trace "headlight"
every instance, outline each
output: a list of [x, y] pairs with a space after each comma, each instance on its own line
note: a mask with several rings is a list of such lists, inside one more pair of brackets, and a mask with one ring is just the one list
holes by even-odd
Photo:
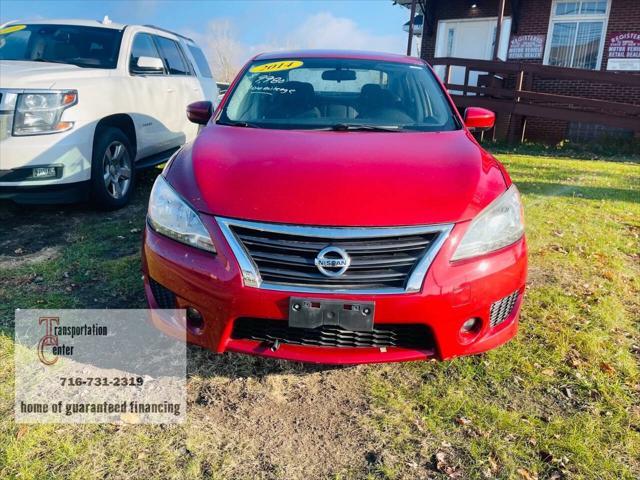
[[458, 260], [473, 257], [497, 250], [514, 243], [524, 235], [524, 226], [522, 208], [518, 191], [514, 184], [507, 191], [495, 200], [474, 218], [453, 255], [452, 260]]
[[59, 91], [61, 92], [41, 93], [33, 92], [20, 94], [17, 101], [13, 132], [14, 136], [53, 133], [64, 131], [73, 127], [73, 122], [61, 121], [63, 111], [77, 103], [77, 91]]
[[156, 232], [188, 245], [215, 253], [215, 248], [210, 236], [196, 212], [178, 195], [162, 176], [158, 176], [154, 184], [150, 197], [147, 217], [150, 225]]

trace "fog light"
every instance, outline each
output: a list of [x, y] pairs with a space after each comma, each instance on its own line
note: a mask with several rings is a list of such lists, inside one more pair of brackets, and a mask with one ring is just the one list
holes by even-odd
[[461, 328], [461, 333], [467, 335], [476, 333], [480, 331], [482, 323], [480, 318], [471, 318], [464, 322]]
[[52, 178], [56, 177], [56, 168], [54, 167], [37, 167], [32, 169], [32, 177], [35, 178]]
[[201, 314], [198, 310], [193, 307], [188, 307], [186, 313], [187, 325], [189, 329], [195, 333], [200, 333], [204, 326], [204, 322], [203, 318]]

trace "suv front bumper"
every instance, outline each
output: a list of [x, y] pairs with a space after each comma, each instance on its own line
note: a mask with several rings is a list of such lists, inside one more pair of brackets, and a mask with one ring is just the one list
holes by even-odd
[[[429, 268], [420, 292], [377, 295], [322, 293], [301, 294], [297, 292], [276, 291], [244, 286], [237, 261], [218, 226], [211, 216], [204, 220], [218, 251], [215, 255], [174, 241], [146, 228], [143, 243], [143, 270], [146, 297], [151, 308], [161, 308], [151, 289], [150, 279], [168, 289], [175, 297], [175, 305], [179, 308], [194, 307], [203, 315], [204, 328], [192, 329], [187, 327], [187, 340], [218, 353], [230, 351], [298, 361], [341, 364], [419, 360], [433, 358], [446, 359], [483, 352], [503, 344], [515, 335], [525, 284], [527, 267], [526, 242], [524, 237], [511, 246], [481, 257], [453, 263], [449, 260], [469, 222], [456, 225]], [[379, 348], [369, 347], [335, 347], [300, 345], [281, 343], [276, 350], [271, 343], [232, 336], [234, 324], [240, 318], [279, 320], [286, 326], [291, 296], [335, 300], [375, 302], [374, 329], [377, 324], [421, 324], [428, 328], [433, 338], [433, 348], [418, 349], [398, 347]], [[490, 325], [491, 305], [518, 291], [517, 300], [502, 322], [494, 327]], [[471, 339], [461, 334], [462, 324], [472, 318], [480, 318], [483, 324]], [[183, 328], [156, 319], [156, 326], [169, 334]]]

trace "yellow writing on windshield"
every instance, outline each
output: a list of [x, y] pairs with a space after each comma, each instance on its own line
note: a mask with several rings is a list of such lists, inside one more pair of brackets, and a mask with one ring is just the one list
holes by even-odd
[[7, 34], [22, 30], [26, 28], [26, 25], [13, 25], [15, 26], [11, 26], [0, 29], [0, 35]]
[[271, 72], [288, 70], [292, 69], [297, 68], [303, 65], [303, 62], [298, 60], [287, 60], [283, 61], [273, 62], [251, 67], [250, 72], [253, 73], [264, 73]]

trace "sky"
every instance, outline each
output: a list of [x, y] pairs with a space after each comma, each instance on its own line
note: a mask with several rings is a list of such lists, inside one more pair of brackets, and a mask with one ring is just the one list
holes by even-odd
[[392, 0], [185, 0], [116, 0], [104, 1], [82, 0], [0, 0], [0, 24], [12, 20], [77, 18], [101, 20], [106, 14], [114, 22], [129, 24], [152, 24], [190, 36], [202, 46], [212, 63], [216, 64], [214, 49], [222, 42], [228, 50], [233, 64], [238, 68], [251, 56], [262, 51], [290, 48], [337, 48], [373, 50], [404, 53], [406, 46], [406, 34], [401, 28], [410, 15], [407, 9], [393, 4]]

